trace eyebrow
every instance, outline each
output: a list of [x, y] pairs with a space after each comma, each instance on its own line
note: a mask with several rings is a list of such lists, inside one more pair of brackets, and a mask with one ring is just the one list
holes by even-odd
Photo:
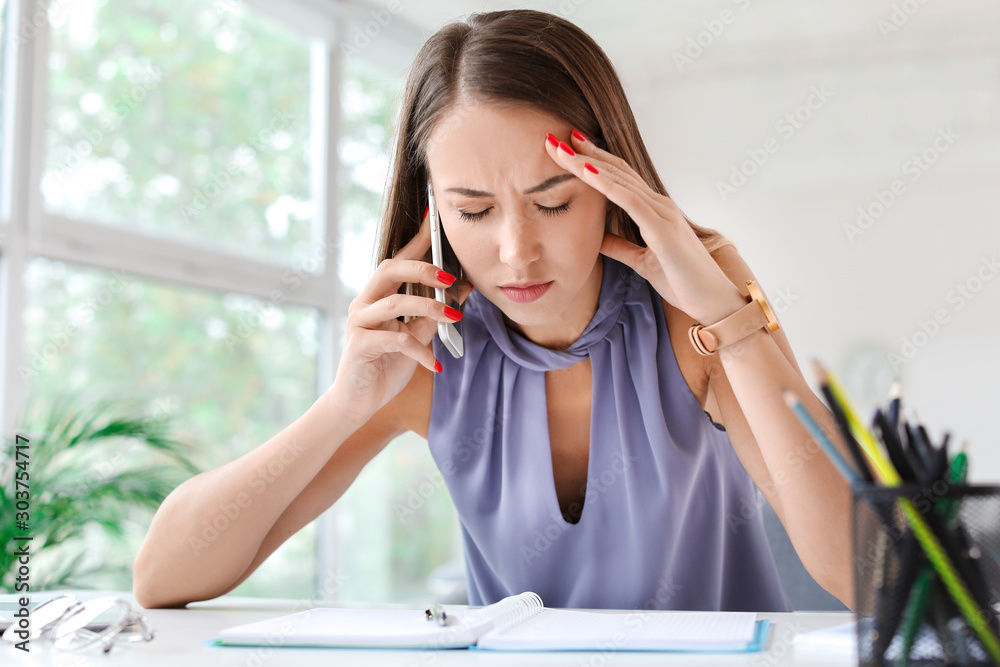
[[[547, 190], [567, 180], [577, 178], [575, 174], [569, 173], [564, 173], [549, 178], [535, 186], [527, 189], [522, 193], [526, 195]], [[491, 193], [473, 189], [457, 187], [447, 189], [446, 192], [453, 192], [472, 197], [490, 197], [495, 196]]]

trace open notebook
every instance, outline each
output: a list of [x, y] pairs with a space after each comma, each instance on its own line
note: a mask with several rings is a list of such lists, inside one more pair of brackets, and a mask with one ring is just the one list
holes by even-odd
[[538, 594], [526, 592], [506, 598], [486, 607], [448, 612], [448, 625], [425, 620], [423, 610], [319, 608], [223, 630], [215, 644], [244, 646], [255, 645], [302, 647], [469, 648], [496, 650], [608, 650], [661, 651], [757, 651], [765, 642], [768, 620], [757, 622], [753, 612], [673, 612], [651, 611], [607, 612], [545, 608]]

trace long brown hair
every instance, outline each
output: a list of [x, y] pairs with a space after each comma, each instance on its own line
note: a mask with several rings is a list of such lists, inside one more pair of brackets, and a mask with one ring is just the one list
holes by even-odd
[[[626, 160], [656, 192], [667, 194], [643, 142], [620, 81], [609, 58], [593, 39], [571, 22], [555, 15], [533, 10], [519, 9], [470, 14], [465, 20], [446, 24], [424, 43], [409, 70], [398, 114], [393, 146], [393, 164], [380, 223], [377, 263], [391, 257], [417, 233], [426, 203], [426, 186], [429, 174], [426, 160], [428, 141], [438, 122], [453, 108], [470, 101], [527, 105], [562, 119], [609, 152]], [[609, 199], [605, 229], [645, 248], [637, 224], [617, 205]], [[714, 230], [697, 225], [684, 216], [709, 252], [732, 243]], [[405, 284], [406, 293], [433, 297], [433, 290], [428, 286]], [[465, 278], [461, 269], [458, 278]]]

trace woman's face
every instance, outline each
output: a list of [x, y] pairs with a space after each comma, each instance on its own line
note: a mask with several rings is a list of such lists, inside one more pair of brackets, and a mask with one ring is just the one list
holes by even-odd
[[[599, 250], [604, 236], [606, 197], [557, 164], [545, 149], [547, 132], [568, 143], [571, 127], [562, 120], [530, 107], [472, 103], [458, 106], [442, 118], [429, 139], [427, 162], [443, 229], [468, 277], [479, 291], [503, 311], [510, 326], [545, 346], [569, 345], [581, 334], [596, 310], [602, 273]], [[543, 295], [530, 303], [517, 302], [500, 289], [503, 285], [553, 281]]]

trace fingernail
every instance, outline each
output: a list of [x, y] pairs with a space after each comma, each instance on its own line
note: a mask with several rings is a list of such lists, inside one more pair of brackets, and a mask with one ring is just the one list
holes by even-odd
[[598, 170], [589, 163], [585, 163], [584, 167], [588, 170], [595, 174], [599, 174]]
[[560, 142], [553, 134], [549, 133], [547, 135], [547, 139], [550, 144], [557, 148], [559, 147]]
[[427, 217], [427, 214], [429, 210], [429, 204], [424, 206], [426, 207], [425, 208], [422, 216], [421, 219], [422, 220]]
[[434, 368], [436, 373], [441, 373], [443, 369], [442, 366], [439, 361], [435, 359]]
[[449, 306], [445, 306], [444, 311], [445, 315], [454, 321], [459, 321], [462, 317], [462, 313], [455, 309]]
[[581, 142], [586, 142], [587, 140], [585, 136], [577, 130], [573, 129], [571, 133], [574, 138]]
[[446, 283], [447, 286], [451, 286], [455, 281], [456, 277], [442, 270], [438, 270], [435, 274], [436, 278], [442, 282]]
[[565, 151], [571, 156], [575, 156], [576, 154], [573, 148], [561, 141], [559, 141], [559, 148]]

